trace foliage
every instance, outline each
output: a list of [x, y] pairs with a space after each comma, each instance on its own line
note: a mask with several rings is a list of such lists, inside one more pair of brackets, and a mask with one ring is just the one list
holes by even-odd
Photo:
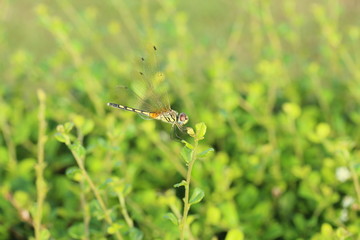
[[[0, 15], [0, 191], [0, 239], [179, 239], [183, 231], [185, 239], [360, 239], [359, 129], [360, 79], [359, 47], [360, 33], [359, 5], [356, 1], [322, 0], [313, 2], [293, 1], [202, 1], [196, 2], [168, 0], [158, 1], [42, 1], [2, 1]], [[147, 46], [157, 45], [160, 70], [164, 72], [169, 85], [170, 99], [173, 109], [187, 114], [191, 121], [186, 125], [196, 129], [180, 135], [184, 142], [171, 140], [170, 125], [156, 121], [146, 121], [129, 112], [117, 111], [106, 106], [112, 92], [120, 85], [133, 85], [134, 59], [140, 57]]]

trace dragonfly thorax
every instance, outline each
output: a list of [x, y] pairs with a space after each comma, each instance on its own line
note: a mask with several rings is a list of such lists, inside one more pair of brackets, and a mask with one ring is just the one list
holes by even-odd
[[181, 126], [187, 123], [188, 121], [188, 116], [184, 113], [180, 113], [180, 114], [174, 110], [171, 110], [156, 114], [156, 117], [153, 118], [172, 124], [175, 124], [179, 126]]

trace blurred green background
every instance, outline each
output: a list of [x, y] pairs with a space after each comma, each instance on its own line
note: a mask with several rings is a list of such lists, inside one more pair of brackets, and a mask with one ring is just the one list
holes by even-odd
[[[215, 152], [195, 163], [191, 188], [198, 187], [205, 191], [205, 199], [190, 209], [190, 230], [187, 239], [223, 239], [230, 240], [255, 239], [360, 239], [360, 162], [359, 158], [360, 118], [360, 4], [357, 0], [275, 1], [256, 0], [250, 1], [119, 1], [59, 1], [2, 0], [0, 7], [0, 239], [34, 239], [34, 226], [41, 230], [36, 239], [121, 239], [113, 232], [118, 230], [123, 239], [179, 239], [178, 227], [165, 217], [168, 212], [182, 213], [183, 189], [172, 187], [186, 176], [186, 167], [181, 155], [183, 144], [170, 140], [170, 125], [156, 121], [146, 121], [129, 112], [117, 111], [106, 106], [110, 92], [120, 85], [129, 85], [133, 80], [134, 60], [144, 52], [144, 46], [157, 45], [161, 71], [165, 72], [173, 109], [186, 113], [190, 116], [189, 127], [203, 121], [207, 126], [207, 133], [199, 148], [213, 147]], [[91, 187], [84, 179], [74, 158], [77, 154], [83, 156], [86, 170], [105, 203], [114, 224], [107, 222]], [[63, 130], [58, 125], [69, 122], [76, 124], [73, 129], [66, 125], [74, 145], [69, 149], [55, 132]], [[41, 163], [43, 134], [47, 136], [44, 148], [45, 168]], [[129, 219], [124, 218], [122, 202], [126, 205]], [[42, 214], [36, 202], [43, 197]], [[45, 117], [46, 131], [42, 126]]]

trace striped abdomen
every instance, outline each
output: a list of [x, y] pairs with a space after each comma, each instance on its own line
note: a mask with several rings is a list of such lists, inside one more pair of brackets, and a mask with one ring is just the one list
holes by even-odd
[[150, 112], [137, 109], [129, 107], [114, 103], [109, 103], [106, 105], [123, 110], [134, 112], [145, 116], [150, 118], [160, 120], [167, 123], [173, 124], [177, 122], [178, 113], [176, 111], [169, 109], [171, 110], [160, 112]]
[[130, 111], [140, 114], [153, 118], [155, 118], [151, 116], [152, 114], [152, 113], [145, 111], [129, 107], [114, 103], [109, 103], [106, 105], [123, 110]]

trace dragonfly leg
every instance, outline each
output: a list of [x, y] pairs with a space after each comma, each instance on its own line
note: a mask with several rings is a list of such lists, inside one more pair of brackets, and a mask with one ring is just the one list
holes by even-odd
[[177, 127], [176, 129], [175, 125], [178, 126], [175, 124], [173, 124], [171, 130], [171, 139], [181, 142], [179, 141], [184, 140], [179, 136], [178, 136], [176, 131]]

